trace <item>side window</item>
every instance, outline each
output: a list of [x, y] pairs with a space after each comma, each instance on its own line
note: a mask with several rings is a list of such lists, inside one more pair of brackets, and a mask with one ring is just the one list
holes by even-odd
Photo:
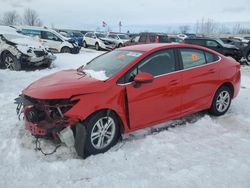
[[149, 38], [151, 43], [154, 43], [155, 41], [156, 36], [154, 35], [150, 35]]
[[168, 41], [168, 36], [166, 35], [160, 35], [158, 36], [159, 40], [159, 43], [167, 43]]
[[145, 35], [141, 35], [143, 36], [140, 36], [139, 42], [146, 42], [147, 36]]
[[198, 66], [205, 64], [206, 64], [206, 61], [205, 56], [203, 51], [195, 49], [183, 48], [184, 49], [180, 49], [181, 56], [183, 64], [183, 68], [186, 69]]
[[216, 55], [209, 52], [205, 52], [206, 59], [207, 63], [211, 63], [219, 60], [219, 57]]
[[32, 37], [39, 36], [37, 37], [41, 38], [41, 31], [37, 30], [23, 29], [21, 31], [22, 34], [27, 35]]
[[56, 41], [60, 41], [60, 40], [56, 35], [52, 33], [47, 31], [43, 31], [43, 35], [42, 38], [44, 39]]
[[89, 37], [90, 37], [90, 33], [88, 33], [84, 36]]
[[209, 40], [207, 41], [206, 42], [206, 46], [211, 47], [217, 47], [219, 44], [215, 41]]
[[133, 38], [132, 41], [133, 42], [139, 42], [139, 40], [140, 36], [137, 36]]
[[146, 72], [151, 74], [154, 76], [156, 76], [168, 73], [173, 72], [176, 70], [175, 61], [174, 50], [172, 49], [168, 49], [170, 50], [165, 50], [157, 52], [153, 54], [141, 61], [138, 65], [127, 72], [124, 79], [125, 83], [132, 82], [135, 76], [140, 72]]

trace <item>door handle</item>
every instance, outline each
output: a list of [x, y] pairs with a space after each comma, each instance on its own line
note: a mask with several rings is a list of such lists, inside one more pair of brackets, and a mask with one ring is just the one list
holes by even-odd
[[169, 83], [170, 86], [174, 86], [179, 84], [179, 81], [177, 80], [171, 80]]
[[208, 73], [215, 73], [216, 72], [215, 69], [209, 69]]

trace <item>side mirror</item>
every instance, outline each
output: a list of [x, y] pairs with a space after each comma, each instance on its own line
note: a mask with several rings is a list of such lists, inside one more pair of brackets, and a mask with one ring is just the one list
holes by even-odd
[[137, 74], [134, 79], [135, 82], [138, 83], [148, 83], [152, 82], [154, 78], [152, 74], [144, 72], [140, 72], [142, 73]]

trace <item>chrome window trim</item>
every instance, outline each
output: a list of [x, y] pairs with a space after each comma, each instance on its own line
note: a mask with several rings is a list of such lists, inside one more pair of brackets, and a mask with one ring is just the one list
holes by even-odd
[[[156, 78], [168, 75], [175, 73], [181, 72], [192, 69], [198, 68], [209, 65], [217, 63], [222, 59], [220, 56], [216, 55], [217, 56], [220, 58], [216, 61], [209, 63], [204, 64], [197, 66], [189, 68], [176, 71], [168, 73], [163, 74], [156, 76], [153, 77]], [[122, 84], [116, 84], [119, 86], [124, 86], [134, 83], [134, 81], [130, 82]]]

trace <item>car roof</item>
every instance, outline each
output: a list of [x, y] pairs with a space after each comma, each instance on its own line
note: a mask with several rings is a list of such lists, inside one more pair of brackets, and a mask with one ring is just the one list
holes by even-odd
[[149, 44], [135, 45], [134, 45], [121, 48], [120, 48], [116, 50], [136, 51], [140, 51], [147, 52], [153, 50], [164, 48], [173, 48], [177, 47], [182, 48], [182, 47], [186, 48], [184, 47], [189, 47], [193, 48], [192, 47], [205, 50], [205, 49], [208, 50], [208, 49], [201, 46], [189, 44], [181, 43], [153, 43]]

